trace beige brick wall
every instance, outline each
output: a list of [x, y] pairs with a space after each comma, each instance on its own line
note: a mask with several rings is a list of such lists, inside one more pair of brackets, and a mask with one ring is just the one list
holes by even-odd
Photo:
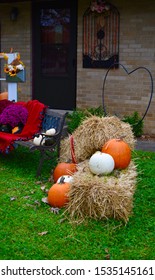
[[[23, 3], [4, 4], [0, 4], [0, 13], [1, 35], [1, 52], [9, 52], [12, 47], [14, 52], [19, 52], [21, 56], [21, 59], [24, 63], [26, 67], [26, 83], [18, 83], [18, 100], [26, 101], [31, 99], [32, 93], [31, 64], [31, 15], [30, 2], [21, 2]], [[19, 11], [18, 19], [15, 21], [10, 21], [10, 12], [12, 7], [18, 7]], [[2, 91], [7, 89], [7, 82], [1, 82]]]
[[[115, 6], [116, 6], [120, 13], [120, 63], [126, 67], [129, 72], [140, 66], [145, 67], [150, 71], [154, 81], [155, 73], [155, 3], [153, 0], [143, 1], [130, 1], [117, 0], [113, 1], [109, 1]], [[105, 104], [107, 112], [112, 114], [116, 114], [121, 117], [127, 114], [131, 114], [136, 110], [142, 117], [146, 110], [150, 96], [150, 89], [151, 85], [150, 81], [150, 77], [147, 71], [143, 69], [137, 71], [130, 75], [126, 74], [121, 66], [120, 68], [109, 72], [105, 86], [104, 95]], [[78, 15], [78, 46], [77, 91], [77, 107], [89, 107], [102, 105], [102, 93], [103, 81], [106, 73], [106, 69], [82, 69], [82, 17], [84, 12], [89, 5], [90, 1], [87, 1], [79, 0]], [[151, 105], [147, 115], [144, 120], [144, 133], [155, 134], [155, 97], [153, 96]]]
[[[130, 71], [139, 66], [146, 67], [150, 70], [154, 81], [155, 73], [155, 0], [130, 1], [118, 0], [111, 0], [110, 2], [117, 7], [120, 13], [120, 63], [124, 65]], [[0, 4], [1, 41], [1, 51], [8, 52], [11, 47], [16, 51], [20, 52], [22, 59], [26, 66], [27, 77], [26, 82], [18, 84], [18, 100], [29, 100], [32, 96], [32, 64], [31, 15], [31, 5], [29, 1], [21, 2], [10, 4]], [[121, 116], [125, 114], [130, 114], [137, 110], [142, 117], [148, 104], [150, 95], [150, 79], [147, 72], [143, 70], [138, 71], [133, 75], [126, 75], [121, 67], [119, 69], [110, 71], [107, 80], [105, 90], [105, 104], [108, 112]], [[77, 48], [77, 107], [96, 107], [102, 105], [102, 88], [106, 70], [104, 69], [82, 69], [82, 24], [83, 14], [89, 5], [90, 0], [78, 0], [78, 25]], [[153, 99], [147, 115], [144, 120], [144, 132], [155, 135], [155, 98], [153, 95]], [[9, 15], [12, 6], [19, 7], [19, 15], [17, 21], [11, 23]], [[6, 85], [4, 82], [2, 86], [5, 90]]]

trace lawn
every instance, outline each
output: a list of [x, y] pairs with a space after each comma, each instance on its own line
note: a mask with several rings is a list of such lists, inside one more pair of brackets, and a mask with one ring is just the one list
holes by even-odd
[[38, 153], [31, 153], [27, 150], [19, 147], [7, 156], [0, 155], [0, 212], [1, 216], [0, 233], [0, 260], [51, 260], [90, 260], [94, 259], [99, 260], [103, 259], [120, 260], [151, 260], [155, 259], [154, 243], [155, 239], [155, 192], [154, 187], [155, 183], [155, 153], [138, 151], [133, 151], [133, 158], [137, 164], [139, 178], [134, 198], [134, 203], [133, 214], [126, 225], [121, 221], [117, 221], [112, 219], [96, 221], [90, 220], [78, 225], [70, 223], [69, 219], [64, 219], [63, 210], [57, 215], [52, 213], [49, 206], [42, 202], [42, 198], [47, 196], [43, 189], [49, 189], [52, 183], [48, 181], [52, 167], [49, 163], [43, 166], [43, 174], [40, 180], [36, 179], [35, 174], [38, 161]]

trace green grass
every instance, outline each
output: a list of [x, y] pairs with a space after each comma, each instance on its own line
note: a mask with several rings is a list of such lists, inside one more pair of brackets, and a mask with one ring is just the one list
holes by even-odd
[[[79, 225], [71, 224], [68, 219], [62, 220], [63, 209], [57, 216], [50, 212], [50, 207], [40, 200], [47, 195], [40, 188], [45, 185], [48, 190], [51, 184], [48, 180], [53, 163], [44, 165], [43, 170], [43, 175], [40, 182], [35, 176], [38, 160], [38, 154], [34, 153], [18, 148], [7, 156], [0, 155], [0, 213], [1, 217], [0, 230], [0, 259], [19, 260], [17, 259], [34, 260], [48, 259], [57, 260], [87, 260], [94, 259], [98, 260], [105, 259], [119, 260], [121, 259], [150, 260], [155, 259], [154, 243], [155, 235], [155, 153], [137, 151], [133, 153], [133, 157], [138, 166], [139, 178], [134, 198], [134, 205], [133, 214], [126, 225], [121, 221], [117, 221], [112, 219], [98, 221], [90, 220]], [[46, 234], [41, 235], [44, 231]]]

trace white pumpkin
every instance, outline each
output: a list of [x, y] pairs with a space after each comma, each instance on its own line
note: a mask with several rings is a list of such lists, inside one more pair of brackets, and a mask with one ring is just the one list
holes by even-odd
[[63, 182], [69, 183], [70, 182], [73, 180], [73, 177], [69, 175], [64, 175], [60, 177], [59, 177], [57, 181], [57, 183], [60, 183], [63, 177]]
[[99, 175], [103, 175], [110, 174], [114, 169], [115, 164], [114, 161], [113, 157], [111, 155], [98, 151], [92, 155], [89, 161], [89, 165], [90, 171], [94, 174]]
[[52, 136], [56, 134], [56, 132], [55, 128], [50, 128], [52, 129], [48, 129], [45, 133], [45, 135], [50, 136]]
[[[33, 141], [33, 145], [34, 144], [37, 146], [44, 145], [45, 141], [45, 139], [42, 140], [43, 136], [41, 135], [38, 136], [40, 137], [34, 137]], [[41, 143], [41, 141], [42, 141], [42, 142]]]

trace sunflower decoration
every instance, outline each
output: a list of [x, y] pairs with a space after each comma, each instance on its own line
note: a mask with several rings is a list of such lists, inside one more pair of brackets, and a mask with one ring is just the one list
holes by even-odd
[[[17, 73], [23, 70], [24, 70], [25, 66], [23, 62], [20, 59], [20, 54], [18, 54], [16, 59], [15, 59], [9, 64], [5, 64], [4, 67], [4, 72], [10, 76], [11, 77], [13, 77], [17, 75]], [[5, 59], [7, 59], [7, 56], [4, 56]]]

